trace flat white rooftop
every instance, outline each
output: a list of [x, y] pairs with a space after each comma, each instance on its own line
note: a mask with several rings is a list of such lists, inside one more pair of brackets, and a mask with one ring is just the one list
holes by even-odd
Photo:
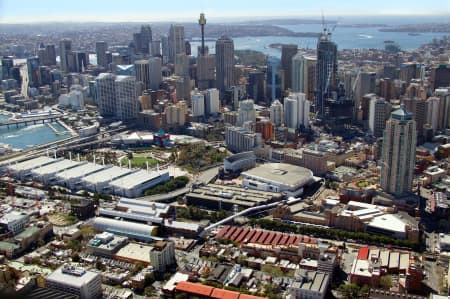
[[386, 214], [384, 215], [378, 216], [373, 218], [368, 224], [369, 226], [381, 229], [388, 231], [403, 233], [405, 233], [405, 224], [402, 220], [395, 216], [391, 214]]
[[118, 188], [127, 189], [131, 189], [135, 187], [157, 178], [169, 172], [166, 172], [168, 171], [159, 173], [160, 172], [152, 171], [148, 172], [144, 170], [140, 170], [133, 173], [128, 174], [112, 181], [110, 185], [115, 187]]
[[40, 156], [40, 157], [35, 158], [15, 164], [8, 166], [8, 170], [9, 169], [13, 171], [26, 171], [31, 170], [37, 167], [46, 165], [50, 163], [55, 163], [53, 162], [58, 161], [56, 159], [44, 156]]
[[130, 169], [122, 168], [117, 166], [113, 166], [97, 172], [96, 172], [83, 178], [82, 181], [92, 184], [102, 183], [116, 179], [128, 174], [132, 172], [131, 171]]
[[56, 162], [49, 164], [45, 166], [39, 167], [32, 170], [33, 175], [46, 175], [53, 174], [59, 172], [78, 166], [80, 162], [63, 159]]
[[68, 180], [82, 177], [104, 169], [104, 166], [96, 164], [90, 163], [85, 163], [66, 171], [63, 171], [56, 176], [60, 179]]

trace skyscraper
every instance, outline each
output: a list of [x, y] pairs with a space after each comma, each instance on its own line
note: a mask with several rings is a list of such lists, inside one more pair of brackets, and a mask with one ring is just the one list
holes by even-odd
[[97, 65], [107, 68], [108, 64], [107, 54], [106, 53], [108, 49], [108, 46], [106, 42], [104, 41], [98, 41], [97, 40], [96, 45], [97, 64]]
[[381, 165], [381, 188], [386, 192], [398, 196], [412, 191], [413, 183], [413, 177], [415, 166], [416, 142], [416, 123], [413, 119], [412, 113], [406, 111], [402, 104], [401, 108], [391, 113], [391, 118], [387, 121], [385, 130], [383, 136], [382, 154]]
[[151, 54], [152, 34], [152, 30], [150, 26], [148, 25], [142, 25], [141, 28], [140, 36], [141, 40], [141, 52], [145, 54]]
[[217, 89], [213, 88], [212, 89], [208, 89], [206, 92], [205, 101], [205, 113], [207, 116], [218, 113], [220, 111], [220, 107], [219, 92]]
[[238, 118], [237, 123], [239, 126], [243, 126], [246, 122], [255, 122], [256, 120], [256, 110], [254, 106], [254, 101], [252, 100], [245, 100], [240, 102], [240, 104], [238, 112]]
[[313, 101], [314, 97], [315, 84], [316, 76], [316, 72], [317, 60], [315, 56], [308, 56], [302, 53], [297, 53], [292, 59], [292, 76], [291, 74], [292, 82], [292, 92], [301, 92], [306, 94], [308, 100]]
[[191, 98], [192, 104], [192, 116], [195, 117], [203, 117], [205, 114], [205, 100], [204, 95], [200, 93], [195, 93], [197, 94], [192, 95], [192, 100]]
[[210, 88], [214, 86], [215, 74], [215, 60], [214, 56], [208, 54], [206, 55], [197, 57], [197, 85], [199, 89], [206, 89]]
[[136, 78], [137, 82], [142, 82], [144, 90], [150, 89], [150, 79], [149, 60], [138, 60], [134, 62]]
[[274, 100], [276, 101], [273, 101], [270, 107], [270, 119], [274, 126], [278, 127], [282, 125], [284, 121], [283, 112], [283, 104], [278, 100]]
[[175, 75], [183, 77], [189, 77], [189, 57], [184, 53], [180, 53], [175, 55]]
[[306, 99], [306, 95], [303, 93], [292, 93], [284, 99], [284, 118], [286, 127], [293, 129], [299, 129], [309, 127], [310, 102]]
[[67, 72], [69, 71], [68, 54], [71, 50], [71, 40], [69, 39], [64, 39], [60, 41], [59, 46], [59, 50], [61, 69], [62, 71]]
[[283, 88], [284, 90], [292, 87], [292, 58], [296, 55], [298, 50], [298, 46], [293, 44], [283, 44], [281, 48], [281, 67], [284, 72], [285, 79]]
[[382, 137], [386, 124], [386, 119], [390, 112], [391, 108], [391, 104], [384, 99], [376, 96], [373, 96], [370, 102], [369, 115], [369, 129], [371, 134], [376, 137]]
[[41, 85], [40, 66], [40, 62], [38, 57], [30, 57], [28, 58], [27, 59], [27, 66], [28, 74], [29, 86], [32, 87], [38, 87]]
[[174, 63], [176, 54], [185, 53], [184, 26], [180, 25], [171, 25], [170, 30], [169, 28], [168, 46], [169, 58], [168, 56], [169, 62], [170, 62]]
[[95, 80], [96, 94], [96, 98], [99, 110], [100, 115], [108, 117], [112, 117], [116, 115], [117, 105], [115, 91], [115, 76], [110, 73], [102, 73], [97, 76]]
[[2, 77], [0, 77], [4, 80], [12, 78], [12, 70], [14, 66], [14, 61], [12, 57], [8, 57], [6, 56], [1, 59], [2, 67]]
[[264, 86], [265, 75], [264, 72], [257, 70], [249, 72], [248, 85], [247, 92], [249, 97], [255, 100], [255, 102], [259, 102], [264, 101], [265, 97]]
[[232, 39], [225, 36], [223, 36], [216, 41], [216, 87], [222, 92], [235, 84], [234, 73], [234, 43]]
[[54, 43], [49, 45], [46, 45], [45, 50], [45, 54], [46, 60], [45, 64], [48, 65], [56, 65], [56, 51]]
[[280, 59], [274, 57], [270, 57], [267, 62], [267, 81], [266, 79], [267, 87], [267, 95], [271, 101], [273, 101], [278, 98], [278, 99], [282, 98], [283, 89], [282, 88], [284, 80], [284, 74], [281, 63]]
[[155, 90], [159, 90], [159, 87], [162, 80], [162, 63], [160, 58], [158, 57], [151, 57], [149, 60], [149, 85], [150, 89]]
[[331, 41], [331, 33], [329, 33], [324, 28], [324, 32], [320, 35], [317, 46], [317, 57], [316, 80], [316, 88], [315, 111], [322, 120], [325, 116], [326, 100], [331, 96], [331, 92], [337, 88], [337, 45]]
[[115, 79], [115, 94], [117, 106], [116, 116], [121, 120], [127, 120], [136, 118], [139, 111], [138, 101], [136, 93], [136, 78], [133, 76], [117, 76]]

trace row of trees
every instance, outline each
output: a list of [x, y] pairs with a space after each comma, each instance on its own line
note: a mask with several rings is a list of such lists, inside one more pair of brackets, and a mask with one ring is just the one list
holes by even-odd
[[160, 194], [164, 193], [168, 193], [184, 187], [186, 186], [190, 179], [186, 176], [180, 176], [178, 177], [170, 179], [168, 182], [158, 185], [152, 188], [145, 191], [145, 196]]
[[221, 220], [231, 215], [232, 213], [228, 211], [223, 210], [208, 212], [194, 206], [189, 206], [187, 207], [177, 207], [177, 217], [180, 218], [188, 219], [197, 221], [204, 220], [209, 220], [213, 222], [216, 222]]
[[407, 247], [416, 250], [420, 249], [420, 244], [412, 241], [392, 238], [387, 236], [370, 234], [365, 232], [354, 232], [337, 229], [321, 228], [321, 227], [297, 225], [286, 223], [278, 220], [260, 219], [252, 219], [251, 222], [254, 225], [258, 225], [263, 228], [266, 229], [281, 231], [296, 233], [308, 235], [313, 235], [319, 237], [340, 240], [345, 241], [351, 239], [364, 243], [382, 244], [403, 247]]

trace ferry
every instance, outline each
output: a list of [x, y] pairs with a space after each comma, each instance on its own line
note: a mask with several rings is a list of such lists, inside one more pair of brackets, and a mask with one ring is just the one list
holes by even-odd
[[21, 119], [34, 118], [50, 116], [58, 116], [62, 115], [59, 111], [51, 109], [47, 109], [49, 110], [42, 110], [28, 111], [21, 113], [15, 113], [13, 118], [16, 119]]

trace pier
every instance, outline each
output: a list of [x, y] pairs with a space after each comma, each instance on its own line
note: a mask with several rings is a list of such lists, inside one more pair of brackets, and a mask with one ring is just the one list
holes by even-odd
[[19, 128], [20, 125], [24, 124], [25, 126], [38, 124], [41, 123], [48, 123], [55, 122], [62, 117], [60, 116], [62, 115], [48, 115], [44, 116], [31, 118], [17, 119], [12, 119], [5, 121], [0, 121], [0, 126], [6, 126], [9, 128], [12, 126], [18, 128]]

